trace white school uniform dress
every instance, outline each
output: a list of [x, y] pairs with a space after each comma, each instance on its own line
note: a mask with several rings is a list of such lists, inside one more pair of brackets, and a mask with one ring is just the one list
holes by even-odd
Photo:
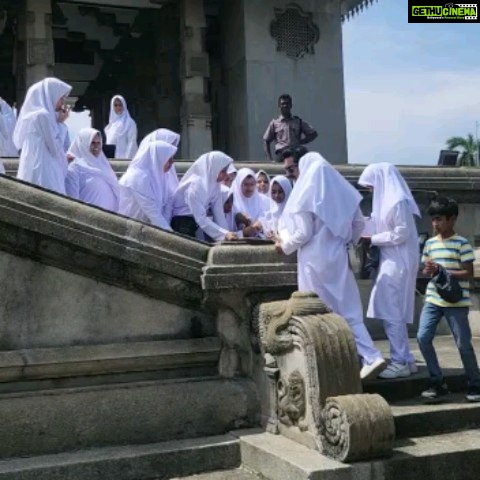
[[363, 311], [358, 287], [348, 262], [347, 243], [358, 240], [363, 226], [363, 217], [359, 208], [361, 196], [319, 153], [311, 152], [302, 157], [299, 163], [300, 174], [285, 207], [281, 219], [283, 228], [280, 232], [282, 249], [289, 255], [298, 249], [298, 286], [299, 290], [316, 292], [323, 301], [336, 313], [343, 317], [348, 323], [354, 336], [358, 351], [364, 364], [370, 364], [382, 358], [381, 353], [376, 349], [363, 321]]
[[367, 315], [384, 320], [384, 326], [391, 345], [391, 362], [404, 364], [416, 361], [409, 350], [406, 324], [413, 323], [416, 278], [419, 264], [419, 256], [418, 235], [413, 215], [420, 217], [420, 212], [408, 186], [395, 166], [387, 163], [370, 164], [359, 177], [360, 185], [373, 187], [373, 195], [372, 216], [375, 232], [371, 237], [372, 243], [380, 248], [380, 264], [370, 298]]
[[[0, 98], [0, 157], [18, 157], [18, 150], [13, 141], [13, 134], [16, 123], [16, 118], [14, 110], [8, 104], [4, 99]], [[3, 169], [3, 164], [0, 159], [0, 173], [6, 173]]]
[[155, 226], [166, 230], [171, 231], [170, 220], [166, 215], [166, 208], [170, 201], [169, 196], [167, 174], [164, 170], [165, 163], [176, 154], [177, 148], [170, 144], [162, 141], [144, 142], [120, 180], [121, 190], [120, 213], [133, 218], [150, 223]]
[[55, 109], [56, 102], [63, 96], [68, 95], [71, 90], [71, 86], [55, 78], [47, 78], [30, 86], [20, 112], [13, 135], [13, 139], [17, 148], [21, 150], [17, 178], [44, 187], [65, 195], [65, 180], [68, 165], [60, 136]]
[[120, 190], [116, 176], [110, 164], [102, 151], [95, 157], [90, 151], [90, 145], [96, 135], [100, 135], [99, 131], [92, 128], [82, 128], [68, 150], [68, 154], [75, 158], [69, 165], [66, 180], [66, 193], [73, 198], [77, 199], [89, 204], [94, 205], [113, 212], [118, 212], [120, 194]]
[[[221, 190], [221, 185], [217, 180], [219, 173], [233, 163], [233, 159], [220, 151], [212, 151], [199, 157], [187, 171], [180, 181], [174, 196], [172, 218], [176, 216], [192, 216], [199, 227], [205, 234], [216, 241], [223, 240], [229, 231], [224, 213]], [[210, 210], [212, 217], [207, 216]]]
[[[124, 159], [132, 159], [136, 153], [138, 148], [137, 143], [137, 127], [135, 122], [131, 117], [128, 110], [126, 102], [123, 96], [119, 95], [115, 95], [111, 100], [109, 118], [109, 122], [104, 130], [106, 137], [106, 143], [115, 145], [115, 158]], [[123, 105], [123, 110], [121, 114], [117, 115], [114, 110], [114, 102], [116, 99], [120, 100]]]

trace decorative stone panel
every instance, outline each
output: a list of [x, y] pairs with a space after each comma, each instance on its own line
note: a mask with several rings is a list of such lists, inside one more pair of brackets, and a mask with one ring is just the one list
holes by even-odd
[[278, 433], [340, 461], [365, 460], [384, 456], [391, 451], [395, 433], [393, 417], [389, 405], [380, 395], [363, 394], [359, 373], [358, 355], [353, 335], [346, 321], [334, 313], [312, 292], [295, 292], [288, 301], [261, 303], [258, 312], [259, 329], [265, 362], [265, 372], [268, 378], [270, 411], [266, 429], [272, 433]]
[[314, 44], [318, 42], [320, 36], [318, 27], [313, 23], [313, 14], [308, 12], [304, 12], [301, 7], [295, 4], [288, 4], [285, 9], [275, 8], [274, 10], [276, 19], [270, 23], [270, 33], [277, 43], [277, 51], [283, 52], [288, 56], [294, 58], [300, 58], [307, 54], [314, 54]]

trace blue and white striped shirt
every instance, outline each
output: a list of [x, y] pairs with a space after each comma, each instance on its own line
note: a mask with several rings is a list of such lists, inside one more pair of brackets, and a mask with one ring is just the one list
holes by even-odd
[[[429, 239], [426, 241], [422, 257], [422, 262], [432, 261], [451, 271], [462, 270], [461, 264], [475, 261], [474, 253], [472, 248], [467, 239], [455, 233], [453, 236], [443, 239], [438, 235]], [[459, 283], [463, 290], [463, 297], [459, 302], [453, 303], [446, 302], [439, 296], [435, 287], [430, 280], [427, 287], [425, 301], [441, 307], [468, 307], [471, 305], [470, 294], [470, 284], [468, 280], [459, 280]]]

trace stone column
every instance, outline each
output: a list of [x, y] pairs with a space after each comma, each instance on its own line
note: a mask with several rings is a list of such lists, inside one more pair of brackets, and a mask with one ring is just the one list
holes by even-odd
[[24, 9], [20, 16], [19, 29], [19, 36], [17, 46], [17, 86], [18, 98], [23, 98], [26, 89], [34, 83], [41, 80], [46, 77], [53, 75], [54, 57], [54, 53], [52, 33], [52, 13], [50, 0], [24, 0]]
[[209, 77], [209, 64], [208, 55], [205, 49], [204, 34], [206, 27], [206, 21], [203, 0], [181, 0], [180, 23], [181, 21], [180, 33], [182, 53], [181, 72], [182, 91], [181, 128], [182, 139], [181, 144], [181, 157], [187, 159], [194, 159], [200, 155], [212, 149], [211, 122], [211, 110], [210, 105], [206, 100], [206, 81]]
[[264, 158], [262, 137], [270, 120], [278, 115], [277, 101], [279, 94], [288, 93], [293, 96], [293, 112], [312, 125], [318, 131], [318, 138], [308, 145], [309, 150], [318, 150], [333, 164], [347, 163], [346, 125], [343, 78], [342, 35], [340, 0], [323, 1], [303, 0], [265, 0], [261, 1], [241, 0], [229, 0], [221, 3], [222, 50], [227, 99], [228, 117], [220, 120], [229, 127], [228, 140], [229, 152], [235, 159], [260, 160]]

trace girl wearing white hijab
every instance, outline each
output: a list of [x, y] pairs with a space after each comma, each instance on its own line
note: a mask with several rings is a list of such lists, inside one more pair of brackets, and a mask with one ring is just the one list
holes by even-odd
[[263, 231], [268, 238], [273, 238], [278, 235], [279, 227], [279, 222], [293, 187], [292, 184], [288, 178], [282, 175], [279, 175], [274, 177], [270, 183], [269, 195], [270, 197], [270, 209], [260, 220]]
[[123, 96], [119, 95], [115, 95], [111, 100], [110, 108], [109, 121], [108, 125], [104, 129], [106, 137], [106, 143], [116, 145], [115, 158], [126, 159], [132, 159], [137, 151], [137, 127], [135, 122], [131, 117], [128, 110], [126, 102]]
[[257, 189], [257, 185], [254, 172], [248, 168], [240, 168], [232, 186], [233, 198], [234, 206], [236, 211], [244, 214], [252, 223], [257, 221], [261, 217], [270, 209], [270, 202], [268, 197], [260, 194]]
[[263, 170], [259, 170], [255, 175], [255, 180], [256, 178], [258, 192], [261, 194], [266, 195], [269, 193], [270, 187], [270, 182], [268, 174]]
[[[13, 141], [13, 134], [16, 122], [16, 117], [13, 110], [4, 99], [0, 98], [0, 157], [18, 157], [18, 150]], [[0, 173], [6, 173], [1, 171], [3, 167], [1, 160], [0, 161]]]
[[173, 163], [173, 158], [177, 150], [175, 146], [163, 141], [145, 142], [137, 153], [120, 180], [121, 190], [120, 213], [136, 219], [148, 222], [155, 226], [171, 231], [170, 222], [166, 208], [169, 202], [169, 195], [167, 173]]
[[75, 159], [68, 165], [68, 171], [65, 183], [67, 195], [82, 201], [114, 212], [118, 212], [119, 200], [119, 187], [117, 178], [102, 150], [102, 141], [100, 132], [92, 128], [82, 128], [68, 150], [68, 155]]
[[67, 172], [67, 161], [61, 142], [56, 113], [62, 108], [65, 98], [71, 92], [71, 86], [55, 78], [47, 78], [36, 83], [29, 88], [18, 118], [13, 135], [13, 140], [17, 148], [21, 150], [17, 178], [44, 187], [65, 195], [65, 179]]
[[299, 164], [300, 173], [285, 207], [280, 221], [285, 223], [279, 233], [280, 237], [275, 249], [288, 255], [298, 250], [298, 286], [299, 290], [316, 292], [323, 301], [336, 313], [342, 316], [348, 323], [352, 331], [363, 366], [360, 373], [362, 379], [375, 375], [387, 365], [374, 344], [364, 324], [361, 300], [357, 285], [348, 263], [347, 243], [358, 240], [364, 224], [363, 217], [359, 207], [361, 196], [319, 153], [311, 152], [301, 158]]
[[413, 215], [420, 217], [419, 209], [406, 183], [396, 167], [388, 163], [378, 163], [367, 166], [359, 178], [359, 184], [373, 190], [372, 219], [376, 233], [371, 236], [371, 243], [380, 248], [380, 264], [371, 295], [367, 315], [383, 320], [384, 328], [390, 343], [391, 363], [381, 374], [380, 378], [389, 378], [406, 377], [417, 371], [414, 357], [409, 349], [407, 325], [413, 322], [415, 286], [419, 260], [418, 235]]
[[[146, 143], [158, 140], [163, 141], [172, 145], [178, 149], [181, 137], [179, 134], [165, 128], [160, 128], [146, 135], [141, 142], [139, 148], [140, 148]], [[166, 217], [170, 222], [173, 207], [172, 203], [174, 194], [179, 183], [178, 175], [176, 171], [175, 164], [173, 163], [170, 169], [166, 172], [168, 195], [169, 203], [166, 209]]]
[[223, 182], [222, 183], [230, 189], [237, 175], [238, 171], [234, 165], [233, 163], [228, 167], [227, 171], [227, 175]]
[[[220, 183], [226, 178], [229, 165], [233, 163], [233, 159], [219, 151], [212, 151], [201, 156], [197, 159], [182, 178], [175, 193], [173, 204], [172, 228], [178, 232], [194, 237], [198, 226], [205, 234], [216, 241], [223, 240], [237, 240], [237, 235], [228, 229], [223, 207]], [[209, 218], [207, 214], [209, 208], [213, 216]]]

